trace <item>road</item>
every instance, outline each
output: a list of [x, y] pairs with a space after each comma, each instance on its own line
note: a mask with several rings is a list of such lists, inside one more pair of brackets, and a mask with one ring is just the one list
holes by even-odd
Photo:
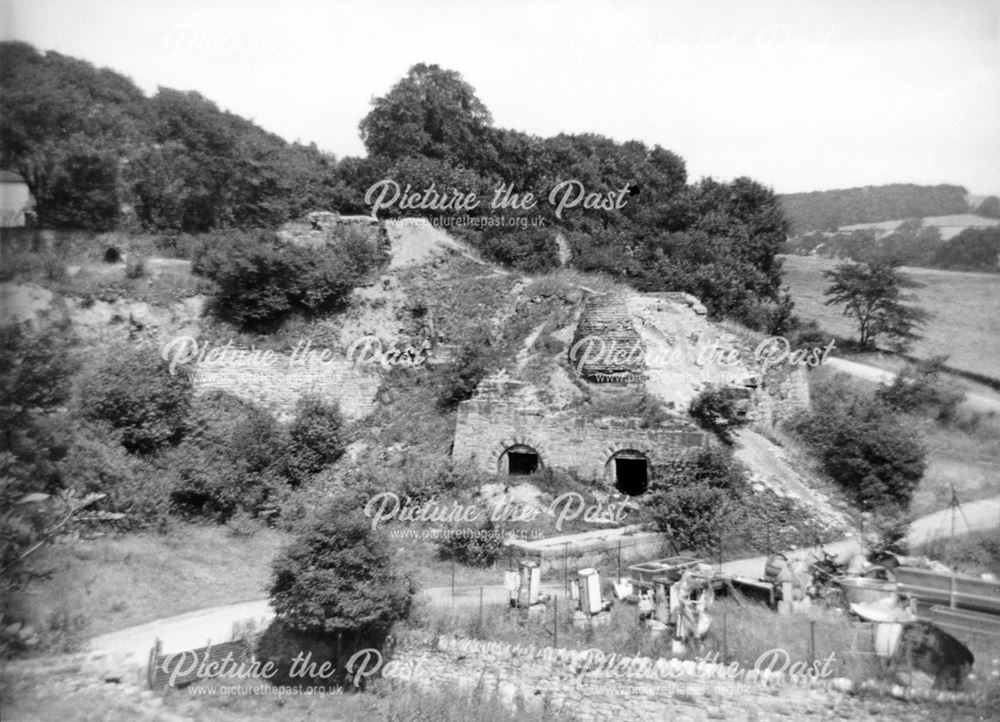
[[[895, 378], [896, 374], [875, 367], [840, 358], [830, 358], [825, 361], [825, 365], [844, 373], [876, 383], [891, 384]], [[968, 409], [983, 413], [1000, 413], [1000, 400], [976, 393], [966, 393], [962, 403]]]
[[[155, 621], [93, 638], [90, 649], [119, 657], [130, 656], [140, 663], [144, 663], [156, 639], [162, 640], [164, 654], [206, 646], [209, 641], [217, 643], [230, 640], [234, 621], [252, 620], [260, 629], [274, 617], [267, 599], [209, 608]], [[959, 536], [972, 531], [995, 529], [1000, 523], [1000, 496], [961, 505], [961, 512], [955, 515], [955, 535]], [[908, 540], [911, 546], [951, 536], [952, 510], [943, 510], [917, 519], [911, 524]], [[480, 600], [480, 586], [458, 586], [453, 597], [451, 587], [433, 587], [421, 591], [430, 604], [441, 609], [477, 607]], [[730, 574], [757, 579], [762, 575], [766, 561], [765, 555], [723, 563], [722, 570]], [[847, 539], [823, 546], [825, 550], [845, 560], [860, 550], [857, 539]], [[502, 584], [482, 586], [483, 604], [488, 605], [505, 604], [509, 596]], [[542, 592], [564, 597], [563, 584], [542, 584]], [[786, 552], [791, 558], [808, 553], [808, 548]]]

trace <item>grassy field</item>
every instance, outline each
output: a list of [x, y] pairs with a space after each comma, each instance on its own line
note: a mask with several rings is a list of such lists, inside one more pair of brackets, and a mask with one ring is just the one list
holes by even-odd
[[178, 524], [168, 534], [136, 533], [54, 545], [44, 551], [37, 567], [54, 571], [51, 578], [30, 587], [25, 598], [36, 614], [42, 615], [64, 607], [89, 618], [88, 636], [102, 634], [160, 618], [184, 613], [207, 607], [265, 598], [272, 559], [289, 535], [264, 528], [251, 536], [234, 536], [223, 526]]
[[[54, 545], [43, 551], [37, 568], [53, 571], [49, 579], [33, 583], [22, 599], [38, 623], [60, 608], [84, 616], [90, 621], [83, 634], [89, 637], [204, 608], [266, 598], [273, 559], [291, 535], [272, 529], [262, 528], [251, 536], [234, 536], [225, 525], [177, 524], [168, 534], [134, 533]], [[450, 586], [453, 572], [451, 562], [437, 559], [434, 542], [407, 539], [396, 544], [396, 562], [401, 569], [412, 574], [421, 587]], [[502, 569], [477, 569], [458, 564], [454, 571], [456, 585], [502, 583]]]
[[[920, 358], [942, 354], [949, 356], [949, 366], [1000, 379], [1000, 274], [967, 273], [927, 269], [907, 268], [906, 272], [925, 286], [915, 290], [919, 305], [935, 315], [922, 332], [926, 336], [914, 345], [912, 353]], [[836, 308], [823, 305], [823, 290], [829, 285], [822, 273], [838, 264], [830, 259], [800, 256], [783, 256], [785, 283], [789, 286], [798, 314], [805, 319], [816, 319], [827, 332], [846, 337], [855, 337], [857, 332], [852, 322]]]

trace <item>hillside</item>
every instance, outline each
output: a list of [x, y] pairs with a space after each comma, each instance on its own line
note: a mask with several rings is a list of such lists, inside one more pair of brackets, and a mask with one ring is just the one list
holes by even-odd
[[951, 185], [923, 186], [911, 184], [888, 185], [787, 194], [781, 196], [781, 205], [791, 225], [793, 233], [804, 233], [816, 230], [832, 230], [845, 226], [904, 219], [967, 213], [971, 209], [966, 199], [967, 191], [963, 187]]
[[[959, 272], [906, 267], [905, 272], [924, 285], [914, 290], [918, 304], [934, 314], [913, 349], [913, 354], [924, 359], [941, 354], [949, 356], [949, 366], [995, 378], [999, 377], [996, 359], [1000, 357], [1000, 277], [995, 274]], [[827, 332], [846, 337], [856, 336], [856, 326], [835, 307], [824, 305], [823, 291], [830, 283], [821, 273], [836, 266], [836, 261], [820, 257], [786, 256], [784, 260], [785, 278], [796, 305], [796, 312], [806, 319], [816, 319]]]
[[[941, 240], [946, 241], [950, 240], [968, 228], [988, 228], [1000, 225], [1000, 220], [966, 213], [967, 214], [922, 217], [922, 226], [928, 228], [933, 227], [939, 230]], [[903, 224], [912, 219], [897, 219], [878, 222], [857, 224], [841, 226], [837, 230], [842, 233], [850, 233], [856, 231], [873, 231], [878, 236], [886, 235], [898, 230]]]

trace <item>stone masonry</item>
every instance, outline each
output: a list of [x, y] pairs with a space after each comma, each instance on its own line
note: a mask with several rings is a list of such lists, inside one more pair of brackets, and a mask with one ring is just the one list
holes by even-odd
[[468, 462], [488, 472], [497, 472], [504, 452], [511, 447], [524, 446], [534, 450], [539, 456], [540, 465], [574, 471], [582, 477], [599, 480], [607, 478], [609, 461], [619, 452], [635, 451], [646, 457], [653, 468], [684, 461], [709, 445], [711, 437], [693, 425], [679, 419], [665, 427], [640, 428], [636, 419], [609, 419], [585, 420], [569, 412], [551, 412], [538, 408], [526, 408], [501, 401], [474, 399], [462, 403], [459, 408], [453, 455], [456, 461]]

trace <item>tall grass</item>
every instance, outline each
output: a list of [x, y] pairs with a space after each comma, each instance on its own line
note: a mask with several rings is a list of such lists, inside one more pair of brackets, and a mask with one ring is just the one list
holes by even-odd
[[598, 649], [605, 653], [655, 658], [708, 659], [740, 664], [742, 669], [752, 670], [764, 653], [777, 648], [785, 651], [791, 663], [831, 660], [828, 668], [832, 676], [845, 676], [856, 682], [883, 675], [883, 667], [873, 654], [871, 626], [854, 624], [843, 613], [818, 609], [809, 615], [784, 616], [775, 613], [765, 606], [734, 596], [718, 599], [710, 611], [714, 623], [704, 642], [679, 654], [674, 653], [669, 633], [654, 637], [638, 618], [638, 607], [618, 602], [613, 606], [606, 623], [578, 628], [573, 625], [573, 610], [568, 601], [560, 598], [557, 608], [552, 603], [542, 614], [496, 605], [483, 607], [482, 617], [478, 608], [453, 610], [422, 608], [400, 634], [400, 639], [416, 644], [423, 644], [445, 635], [541, 647], [550, 646], [572, 649]]

